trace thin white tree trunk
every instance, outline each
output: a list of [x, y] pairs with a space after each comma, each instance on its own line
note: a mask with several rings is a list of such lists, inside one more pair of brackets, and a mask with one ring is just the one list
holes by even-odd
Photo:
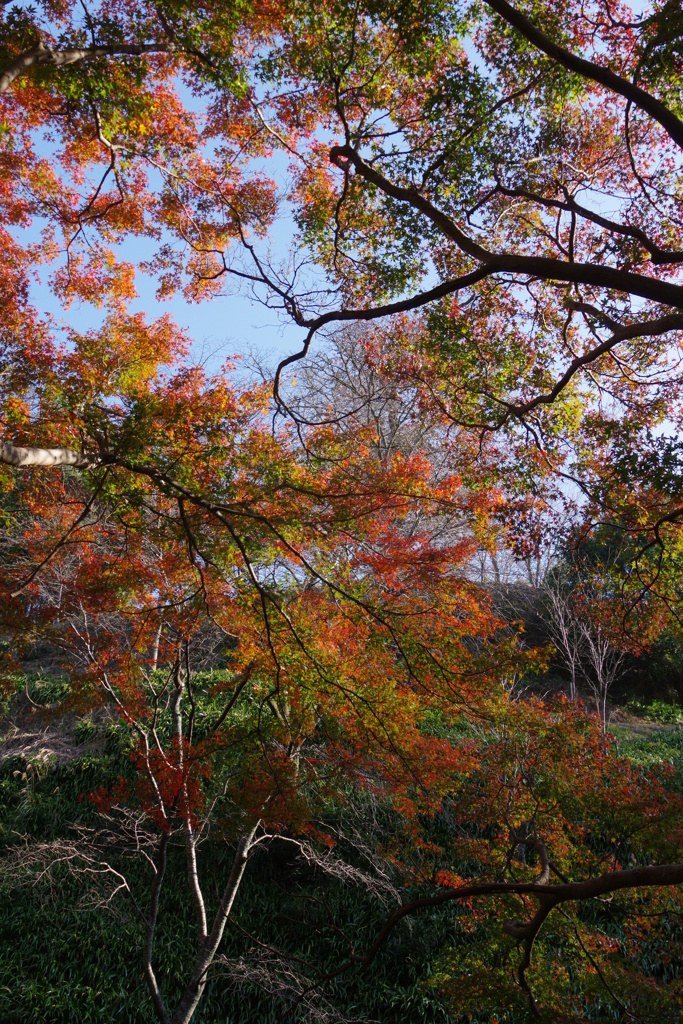
[[217, 953], [243, 875], [258, 826], [258, 822], [250, 832], [240, 838], [227, 884], [210, 933], [204, 941], [196, 959], [192, 977], [172, 1018], [172, 1024], [189, 1024], [202, 996], [206, 984], [208, 971]]

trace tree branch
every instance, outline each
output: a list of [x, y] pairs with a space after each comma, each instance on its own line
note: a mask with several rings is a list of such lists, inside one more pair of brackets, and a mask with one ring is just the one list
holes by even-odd
[[170, 54], [178, 52], [179, 48], [175, 42], [158, 42], [147, 44], [127, 44], [96, 46], [59, 50], [53, 50], [41, 43], [15, 58], [0, 75], [0, 95], [5, 93], [14, 80], [34, 66], [58, 67], [106, 56], [142, 56], [155, 53]]
[[607, 68], [580, 57], [554, 42], [551, 38], [539, 29], [524, 15], [504, 0], [483, 0], [487, 5], [538, 49], [570, 71], [604, 86], [611, 91], [620, 95], [648, 114], [662, 126], [670, 137], [679, 147], [683, 148], [683, 122], [673, 114], [668, 107], [645, 90]]
[[644, 230], [637, 226], [620, 223], [604, 216], [580, 204], [570, 195], [566, 195], [565, 200], [554, 199], [525, 189], [511, 187], [498, 182], [497, 191], [506, 197], [525, 199], [549, 209], [561, 210], [578, 216], [601, 227], [609, 232], [631, 238], [640, 243], [649, 255], [651, 262], [656, 265], [678, 264], [683, 262], [683, 251], [671, 251], [663, 248], [648, 236]]
[[471, 272], [445, 282], [433, 288], [403, 300], [365, 309], [350, 309], [332, 310], [308, 322], [309, 330], [301, 349], [280, 361], [275, 373], [273, 392], [275, 400], [282, 409], [290, 411], [280, 395], [280, 386], [282, 374], [286, 367], [305, 358], [308, 354], [313, 339], [318, 330], [330, 323], [369, 321], [413, 310], [472, 286], [487, 277], [492, 273], [488, 266], [483, 266]]
[[683, 309], [683, 287], [669, 282], [608, 266], [565, 261], [556, 258], [509, 253], [491, 253], [464, 233], [453, 220], [414, 188], [406, 188], [396, 185], [364, 160], [350, 145], [331, 147], [329, 160], [343, 171], [350, 161], [360, 176], [396, 200], [407, 203], [424, 214], [447, 237], [453, 240], [463, 252], [482, 263], [479, 269], [481, 278], [501, 273], [522, 274], [530, 277], [609, 289], [623, 292], [676, 308]]
[[356, 965], [366, 966], [373, 960], [395, 926], [405, 917], [427, 908], [438, 906], [451, 901], [503, 894], [531, 895], [537, 897], [548, 908], [538, 921], [540, 912], [528, 923], [507, 922], [504, 931], [514, 937], [527, 940], [536, 935], [541, 925], [552, 908], [566, 902], [591, 899], [617, 890], [662, 886], [674, 886], [683, 884], [683, 863], [666, 865], [655, 865], [627, 870], [610, 872], [584, 881], [549, 885], [537, 881], [528, 883], [496, 882], [478, 883], [445, 889], [433, 896], [417, 899], [404, 904], [395, 910], [390, 916], [365, 955], [352, 954], [330, 977], [335, 977]]
[[87, 469], [97, 467], [101, 462], [100, 457], [86, 455], [67, 448], [30, 448], [18, 447], [6, 442], [0, 442], [0, 462], [20, 468], [31, 466], [57, 466], [68, 465], [80, 469]]
[[214, 960], [242, 878], [258, 826], [258, 822], [250, 832], [242, 836], [238, 844], [229, 878], [222, 897], [211, 931], [202, 944], [196, 959], [192, 977], [177, 1007], [172, 1019], [172, 1024], [188, 1024], [201, 998], [207, 979], [207, 973]]
[[598, 346], [573, 359], [562, 376], [550, 391], [524, 403], [505, 403], [508, 411], [507, 415], [522, 416], [541, 405], [551, 405], [580, 369], [595, 362], [602, 356], [608, 353], [619, 343], [639, 337], [659, 336], [673, 330], [683, 330], [683, 315], [673, 314], [655, 320], [622, 326]]
[[167, 852], [171, 834], [166, 830], [160, 838], [158, 863], [154, 867], [155, 873], [150, 902], [150, 906], [145, 926], [145, 938], [143, 952], [143, 967], [145, 978], [156, 1013], [162, 1024], [170, 1024], [170, 1017], [164, 1002], [153, 967], [152, 960], [155, 932], [158, 916], [160, 896], [164, 878], [167, 861]]

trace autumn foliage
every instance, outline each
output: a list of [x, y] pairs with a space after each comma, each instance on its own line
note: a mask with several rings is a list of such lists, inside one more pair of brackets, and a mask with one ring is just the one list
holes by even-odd
[[[525, 689], [549, 667], [551, 647], [533, 642], [473, 571], [474, 559], [504, 549], [521, 565], [551, 548], [567, 552], [608, 531], [617, 553], [572, 578], [573, 611], [622, 652], [641, 655], [665, 629], [678, 630], [680, 587], [680, 343], [682, 327], [680, 9], [656, 2], [642, 16], [617, 3], [450, 3], [115, 3], [4, 5], [0, 34], [0, 424], [2, 680], [8, 696], [36, 646], [50, 649], [70, 687], [59, 716], [118, 723], [125, 735], [117, 779], [86, 794], [81, 805], [101, 822], [60, 846], [15, 844], [8, 857], [12, 877], [59, 862], [108, 877], [133, 898], [132, 885], [107, 850], [146, 861], [151, 877], [140, 910], [142, 968], [154, 1011], [163, 1024], [186, 1022], [198, 1011], [251, 856], [277, 842], [290, 843], [321, 872], [393, 894], [373, 942], [348, 950], [333, 970], [312, 969], [293, 994], [268, 975], [261, 986], [310, 1021], [340, 975], [372, 968], [393, 930], [428, 907], [450, 906], [468, 948], [445, 944], [426, 984], [457, 1017], [498, 1020], [505, 1009], [555, 1021], [596, 1020], [604, 1001], [631, 1020], [682, 1004], [673, 922], [680, 911], [682, 798], [675, 769], [663, 761], [647, 770], [621, 754], [618, 742], [592, 712], [561, 694]], [[190, 338], [172, 318], [135, 312], [136, 289], [152, 280], [159, 300], [207, 302], [244, 289], [301, 331], [301, 344], [270, 375], [198, 365]], [[198, 942], [175, 1004], [170, 1005], [154, 950], [167, 861], [180, 846]], [[213, 904], [198, 866], [204, 842], [225, 843], [230, 855]], [[368, 814], [353, 843], [334, 823], [373, 806], [392, 824], [383, 834]], [[327, 351], [335, 381], [315, 387], [315, 354]], [[40, 309], [38, 281], [63, 313], [64, 320]], [[623, 921], [629, 952], [604, 923], [609, 914]], [[657, 944], [660, 971], [630, 954]], [[381, 411], [361, 392], [366, 380], [380, 383]], [[85, 306], [100, 311], [96, 327], [77, 326]], [[284, 224], [292, 252], [277, 257]], [[288, 372], [302, 366], [298, 392]]]

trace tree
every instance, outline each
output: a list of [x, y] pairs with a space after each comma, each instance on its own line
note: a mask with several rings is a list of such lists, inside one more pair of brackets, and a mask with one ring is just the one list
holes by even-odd
[[[132, 766], [113, 787], [92, 797], [108, 822], [81, 840], [28, 850], [28, 861], [43, 857], [109, 873], [127, 891], [132, 888], [123, 870], [103, 857], [102, 846], [145, 857], [153, 872], [146, 906], [135, 893], [145, 931], [144, 972], [159, 1021], [188, 1022], [198, 1006], [249, 857], [275, 836], [305, 835], [332, 794], [348, 785], [381, 790], [401, 804], [406, 821], [439, 798], [439, 773], [457, 753], [447, 742], [421, 734], [420, 721], [432, 705], [480, 699], [515, 655], [514, 644], [495, 644], [496, 623], [483, 598], [458, 572], [473, 543], [461, 537], [447, 547], [414, 525], [416, 511], [428, 521], [444, 510], [475, 514], [478, 503], [461, 494], [457, 478], [433, 479], [425, 456], [375, 458], [374, 433], [358, 424], [310, 429], [301, 439], [288, 427], [273, 435], [263, 417], [263, 388], [235, 393], [225, 379], [206, 380], [183, 369], [169, 379], [151, 374], [108, 393], [109, 412], [116, 411], [126, 456], [92, 469], [93, 486], [71, 473], [57, 480], [43, 473], [18, 484], [11, 557], [3, 562], [4, 588], [15, 596], [5, 624], [16, 656], [37, 637], [61, 649], [74, 686], [74, 707], [100, 707], [121, 719], [130, 733]], [[180, 842], [186, 847], [188, 891], [196, 909], [197, 955], [176, 1008], [169, 1008], [154, 967], [154, 939], [169, 846]], [[213, 920], [209, 916], [197, 866], [198, 846], [209, 831], [236, 843], [235, 857]], [[215, 643], [230, 644], [230, 670], [201, 685], [192, 674], [193, 650], [207, 633]], [[101, 385], [98, 355], [90, 363], [81, 346], [52, 368], [61, 389], [74, 376]]]
[[588, 620], [582, 620], [581, 629], [584, 639], [587, 661], [591, 673], [587, 678], [593, 694], [597, 711], [604, 729], [606, 729], [608, 721], [607, 700], [609, 692], [619, 675], [627, 652], [615, 647], [613, 639], [606, 635], [604, 626], [595, 625]]
[[583, 678], [592, 692], [597, 712], [605, 731], [608, 721], [607, 700], [609, 692], [618, 677], [627, 654], [625, 638], [622, 631], [614, 629], [616, 623], [605, 620], [609, 610], [601, 607], [599, 597], [574, 593], [568, 589], [566, 580], [556, 575], [543, 590], [549, 606], [548, 624], [553, 643], [570, 673], [569, 697], [574, 701], [577, 696], [577, 678]]
[[[6, 623], [15, 643], [40, 632], [81, 657], [80, 700], [103, 693], [137, 736], [133, 806], [153, 823], [158, 881], [165, 838], [174, 829], [185, 845], [198, 911], [199, 952], [176, 1012], [187, 1021], [198, 999], [249, 850], [264, 835], [311, 826], [321, 744], [325, 766], [361, 787], [374, 778], [406, 822], [407, 847], [431, 850], [422, 824], [458, 805], [454, 836], [477, 877], [399, 908], [386, 926], [430, 903], [499, 894], [518, 897], [528, 919], [505, 930], [526, 944], [518, 980], [540, 1014], [527, 978], [533, 944], [551, 909], [618, 889], [679, 884], [677, 802], [664, 783], [632, 773], [575, 709], [516, 702], [497, 682], [519, 659], [513, 642], [502, 642], [485, 596], [463, 577], [474, 539], [491, 537], [503, 520], [527, 556], [539, 546], [534, 519], [553, 502], [587, 530], [607, 520], [633, 543], [633, 594], [650, 593], [674, 607], [681, 512], [679, 445], [665, 430], [680, 423], [677, 349], [681, 328], [679, 22], [676, 4], [654, 4], [640, 19], [611, 4], [535, 4], [528, 16], [502, 0], [480, 2], [187, 5], [173, 3], [2, 8], [3, 202], [2, 479], [9, 497], [2, 576], [12, 602]], [[302, 329], [302, 349], [281, 362], [271, 389], [236, 391], [224, 374], [210, 379], [190, 363], [185, 339], [167, 317], [151, 324], [128, 311], [137, 270], [155, 274], [162, 297], [180, 289], [197, 302], [244, 284]], [[372, 423], [289, 401], [282, 377], [328, 330], [354, 324], [372, 367], [434, 423], [446, 454], [437, 469], [417, 450], [406, 456], [382, 438], [395, 401]], [[238, 643], [208, 730], [235, 726], [248, 802], [239, 808], [234, 871], [212, 929], [204, 922], [191, 864], [204, 807], [212, 808], [224, 748], [198, 738], [189, 651], [202, 621]], [[79, 299], [106, 307], [102, 329], [60, 332], [31, 302], [31, 272], [53, 265], [52, 288], [65, 305]], [[298, 254], [280, 267], [266, 257], [269, 230], [283, 207], [296, 219]], [[517, 877], [515, 854], [522, 845], [543, 860], [541, 878]], [[418, 881], [448, 882], [448, 853], [435, 841], [436, 857]], [[262, 170], [275, 150], [291, 164], [284, 190]], [[237, 708], [255, 686], [256, 725], [243, 735]], [[147, 950], [146, 973], [159, 1019], [169, 1018]], [[431, 528], [449, 516], [468, 528], [439, 540]], [[129, 246], [139, 238], [157, 247], [137, 268]], [[592, 855], [613, 825], [620, 849]], [[566, 881], [550, 888], [548, 873], [557, 860]], [[410, 851], [393, 851], [410, 880]], [[477, 727], [480, 741], [461, 742], [459, 730]], [[164, 699], [166, 735], [154, 734]], [[633, 849], [643, 865], [623, 870]], [[154, 896], [145, 927], [154, 931]]]
[[584, 647], [586, 638], [581, 621], [573, 604], [572, 595], [567, 589], [566, 582], [558, 573], [548, 579], [544, 588], [544, 594], [549, 606], [548, 622], [553, 643], [570, 673], [569, 688], [569, 698], [574, 701], [577, 696], [577, 679], [581, 673], [581, 665], [585, 652]]
[[[675, 181], [680, 130], [676, 109], [676, 43], [668, 28], [672, 5], [656, 5], [640, 21], [602, 8], [537, 9], [531, 18], [504, 2], [470, 6], [436, 4], [414, 17], [405, 5], [374, 20], [374, 8], [290, 8], [287, 21], [279, 9], [243, 8], [237, 45], [234, 22], [221, 10], [203, 10], [195, 25], [183, 8], [139, 10], [125, 43], [106, 15], [79, 25], [80, 10], [61, 12], [61, 33], [13, 13], [7, 24], [8, 67], [6, 94], [10, 119], [27, 117], [34, 130], [51, 122], [66, 143], [66, 175], [55, 179], [55, 165], [15, 142], [7, 167], [9, 221], [43, 213], [64, 231], [69, 268], [54, 280], [64, 294], [119, 301], [131, 293], [131, 271], [106, 244], [131, 234], [163, 233], [161, 248], [148, 267], [158, 274], [165, 295], [181, 286], [197, 299], [245, 278], [307, 332], [301, 355], [307, 354], [316, 334], [339, 322], [379, 323], [372, 340], [393, 372], [418, 386], [421, 404], [463, 428], [463, 449], [480, 451], [475, 474], [496, 474], [512, 497], [552, 495], [558, 477], [580, 487], [589, 517], [606, 518], [658, 549], [676, 536], [679, 469], [676, 443], [659, 437], [660, 425], [678, 422], [676, 332], [680, 329]], [[275, 183], [252, 171], [250, 161], [276, 147], [290, 154], [293, 174], [290, 197], [304, 242], [343, 302], [335, 309], [315, 285], [305, 288], [267, 264], [257, 245], [277, 211]], [[183, 111], [165, 69], [176, 69], [216, 99], [202, 132], [194, 114]], [[72, 185], [70, 166], [84, 173], [101, 151], [110, 164], [90, 198]], [[39, 99], [67, 92], [69, 117], [50, 121], [49, 107]], [[148, 170], [160, 168], [164, 182], [152, 214]], [[610, 196], [615, 213], [606, 218], [592, 202], [596, 189]], [[56, 258], [53, 234], [30, 252], [42, 260]], [[46, 174], [65, 201], [56, 212], [43, 191]], [[11, 245], [15, 276], [29, 254]], [[49, 57], [34, 42], [51, 30]], [[30, 458], [7, 448], [6, 461]], [[159, 112], [175, 111], [172, 130]], [[111, 196], [103, 193], [111, 178], [119, 182]]]
[[[325, 16], [315, 23], [317, 50], [293, 45], [298, 75], [309, 75], [311, 103], [326, 80], [333, 126], [342, 144], [317, 147], [319, 176], [302, 171], [302, 228], [343, 295], [344, 307], [310, 320], [306, 351], [315, 333], [336, 320], [394, 321], [379, 329], [386, 365], [419, 388], [424, 404], [474, 433], [491, 456], [485, 468], [503, 478], [512, 492], [547, 494], [556, 473], [581, 489], [587, 517], [615, 522], [631, 536], [644, 536], [658, 547], [676, 532], [676, 443], [655, 438], [656, 424], [679, 422], [677, 352], [680, 301], [676, 183], [681, 135], [675, 69], [679, 59], [671, 4], [655, 5], [640, 21], [603, 5], [536, 6], [529, 17], [504, 2], [449, 6], [424, 15], [415, 31], [432, 28], [427, 43], [393, 26], [389, 13], [377, 32], [361, 19], [335, 23], [334, 47], [327, 44]], [[608, 196], [614, 214], [606, 218], [593, 201], [598, 193]]]

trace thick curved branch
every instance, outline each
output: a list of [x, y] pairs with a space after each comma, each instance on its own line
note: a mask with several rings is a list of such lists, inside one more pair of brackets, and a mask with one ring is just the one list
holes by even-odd
[[504, 0], [483, 0], [486, 4], [537, 48], [568, 70], [595, 82], [620, 95], [648, 114], [662, 126], [670, 137], [679, 147], [683, 148], [683, 122], [663, 103], [645, 90], [607, 68], [578, 56], [556, 43], [519, 11]]
[[656, 265], [677, 264], [683, 262], [683, 251], [670, 251], [663, 248], [650, 238], [645, 231], [637, 226], [620, 223], [604, 216], [578, 203], [573, 197], [568, 195], [565, 200], [554, 199], [523, 189], [506, 186], [499, 182], [496, 189], [500, 194], [510, 198], [521, 198], [548, 208], [572, 213], [613, 233], [634, 239], [648, 252], [652, 263]]
[[524, 954], [518, 967], [517, 974], [520, 986], [527, 995], [532, 1013], [535, 1017], [540, 1018], [541, 1013], [528, 980], [526, 974], [531, 965], [533, 948], [536, 939], [546, 919], [557, 904], [557, 900], [550, 898], [541, 898], [537, 912], [528, 923], [512, 922], [504, 922], [503, 931], [511, 937], [524, 943]]
[[44, 466], [48, 467], [63, 466], [72, 466], [78, 469], [88, 469], [93, 468], [101, 464], [100, 457], [86, 455], [67, 448], [30, 448], [18, 447], [5, 442], [0, 442], [0, 463], [22, 468], [32, 466]]
[[451, 218], [415, 189], [398, 186], [369, 164], [350, 146], [333, 146], [330, 151], [330, 161], [344, 171], [350, 162], [360, 176], [396, 200], [407, 203], [424, 214], [447, 237], [453, 240], [463, 252], [482, 263], [482, 277], [503, 273], [521, 274], [531, 277], [574, 284], [581, 284], [623, 292], [683, 310], [683, 287], [651, 277], [598, 264], [571, 262], [550, 257], [518, 255], [511, 253], [492, 253], [467, 236]]
[[95, 46], [58, 50], [54, 50], [40, 42], [37, 46], [16, 57], [0, 74], [0, 96], [7, 90], [14, 80], [34, 66], [55, 67], [73, 64], [105, 56], [142, 56], [156, 53], [169, 54], [178, 52], [179, 46], [171, 41], [146, 44], [124, 44]]
[[308, 354], [313, 339], [318, 330], [331, 323], [369, 321], [413, 310], [472, 286], [492, 273], [488, 266], [483, 266], [475, 270], [406, 299], [366, 309], [351, 309], [333, 310], [305, 323], [309, 330], [301, 349], [281, 360], [276, 370], [274, 381], [274, 397], [279, 406], [288, 411], [288, 407], [280, 398], [280, 386], [282, 374], [286, 367], [305, 358]]
[[517, 845], [525, 845], [530, 847], [539, 855], [541, 871], [534, 881], [537, 884], [546, 885], [549, 881], [551, 868], [546, 846], [542, 839], [537, 836], [529, 836], [521, 835], [513, 829], [511, 832], [511, 839]]
[[534, 839], [531, 844], [540, 853], [542, 870], [538, 880], [530, 883], [492, 882], [466, 885], [445, 889], [436, 895], [411, 901], [400, 906], [390, 915], [366, 954], [361, 956], [352, 949], [350, 957], [323, 979], [327, 983], [356, 966], [367, 966], [372, 962], [394, 928], [400, 920], [421, 910], [441, 905], [451, 901], [504, 894], [529, 895], [538, 898], [539, 906], [534, 916], [527, 922], [504, 922], [503, 929], [511, 937], [524, 942], [524, 955], [518, 969], [518, 976], [521, 987], [528, 995], [532, 1012], [538, 1017], [540, 1012], [526, 977], [535, 940], [550, 912], [562, 903], [596, 898], [618, 890], [683, 885], [683, 863], [651, 866], [607, 873], [585, 881], [551, 885], [544, 883], [550, 867], [544, 845]]
[[[366, 965], [373, 960], [393, 929], [400, 920], [421, 910], [441, 905], [448, 902], [482, 896], [505, 894], [532, 895], [555, 906], [563, 903], [591, 899], [619, 890], [662, 886], [671, 887], [683, 884], [683, 863], [665, 865], [656, 865], [620, 871], [613, 871], [584, 881], [549, 885], [536, 882], [528, 883], [500, 882], [478, 883], [445, 889], [436, 895], [410, 901], [397, 908], [390, 916], [365, 955], [354, 954], [338, 971], [346, 970], [355, 964]], [[518, 926], [527, 929], [526, 938], [530, 933], [530, 923]]]
[[[626, 325], [615, 330], [613, 334], [599, 345], [580, 356], [573, 359], [562, 376], [550, 391], [524, 403], [506, 403], [508, 415], [522, 416], [541, 405], [551, 405], [580, 369], [595, 362], [602, 356], [610, 352], [615, 346], [624, 341], [642, 337], [660, 336], [672, 330], [683, 330], [683, 315], [673, 314], [651, 321]], [[584, 304], [576, 304], [577, 307]]]
[[331, 147], [329, 155], [330, 162], [342, 170], [346, 170], [350, 162], [358, 174], [386, 194], [401, 202], [406, 202], [427, 216], [445, 235], [453, 240], [464, 253], [481, 262], [488, 262], [494, 258], [493, 254], [468, 236], [455, 224], [453, 220], [435, 206], [415, 188], [406, 188], [395, 184], [369, 164], [364, 161], [358, 152], [349, 145]]

